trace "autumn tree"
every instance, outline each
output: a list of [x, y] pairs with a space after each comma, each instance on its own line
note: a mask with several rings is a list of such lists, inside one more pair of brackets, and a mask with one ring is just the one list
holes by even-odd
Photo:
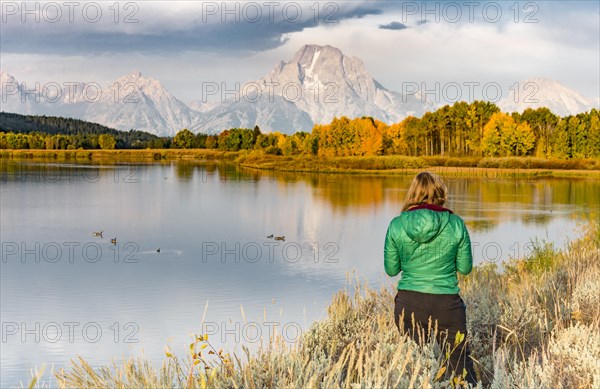
[[521, 156], [526, 155], [535, 147], [535, 138], [531, 129], [527, 123], [518, 123], [508, 114], [498, 112], [492, 115], [489, 121], [484, 128], [484, 133], [482, 141], [482, 146], [484, 154], [490, 156]]
[[406, 155], [408, 154], [408, 148], [406, 140], [406, 120], [389, 126], [388, 126], [384, 134], [384, 140], [385, 154]]

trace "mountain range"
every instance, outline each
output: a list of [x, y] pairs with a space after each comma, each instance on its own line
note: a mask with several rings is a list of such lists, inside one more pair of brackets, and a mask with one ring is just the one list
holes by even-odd
[[[211, 134], [235, 127], [252, 128], [257, 125], [265, 132], [278, 131], [289, 134], [298, 131], [310, 131], [315, 123], [328, 123], [335, 117], [343, 116], [354, 117], [371, 116], [387, 123], [396, 123], [410, 115], [420, 117], [426, 112], [435, 110], [439, 105], [422, 98], [419, 94], [402, 94], [385, 88], [371, 76], [360, 59], [344, 55], [339, 49], [331, 46], [304, 45], [289, 62], [281, 61], [264, 77], [240, 86], [239, 90], [215, 101], [193, 101], [189, 106], [174, 96], [157, 80], [143, 76], [138, 70], [104, 87], [94, 83], [46, 84], [36, 89], [28, 83], [19, 83], [14, 77], [0, 70], [1, 93], [1, 111], [25, 114], [72, 117], [123, 130], [136, 129], [162, 136], [172, 136], [183, 128]], [[527, 108], [548, 107], [556, 114], [563, 116], [587, 111], [599, 105], [554, 80], [535, 78], [519, 83], [499, 105], [504, 111], [522, 111]]]

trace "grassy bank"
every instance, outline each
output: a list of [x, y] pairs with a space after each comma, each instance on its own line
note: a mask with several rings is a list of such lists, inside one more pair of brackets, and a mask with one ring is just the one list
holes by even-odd
[[382, 175], [414, 174], [425, 169], [442, 174], [451, 174], [456, 177], [530, 177], [600, 177], [600, 160], [591, 159], [559, 160], [524, 157], [491, 158], [461, 157], [360, 156], [321, 158], [309, 156], [283, 156], [271, 155], [258, 151], [248, 151], [233, 152], [205, 149], [120, 149], [118, 150], [0, 150], [0, 159], [53, 160], [58, 161], [77, 162], [90, 161], [103, 163], [118, 162], [134, 162], [182, 161], [229, 160], [241, 166], [257, 169], [296, 172], [309, 172]]
[[89, 161], [112, 162], [146, 162], [176, 160], [203, 160], [232, 159], [236, 157], [239, 153], [208, 149], [119, 149], [115, 150], [0, 150], [0, 159], [24, 159], [70, 161]]
[[237, 164], [247, 167], [283, 171], [337, 173], [378, 175], [414, 174], [425, 169], [442, 174], [447, 173], [456, 176], [470, 177], [474, 176], [503, 177], [540, 177], [544, 176], [565, 177], [600, 177], [600, 160], [549, 160], [525, 157], [497, 158], [417, 157], [403, 156], [343, 157], [319, 158], [304, 156], [276, 156], [259, 153], [242, 153], [235, 160]]
[[[179, 360], [168, 353], [161, 369], [155, 370], [148, 362], [141, 359], [125, 360], [100, 370], [94, 370], [83, 360], [75, 361], [67, 371], [60, 371], [55, 375], [59, 387], [114, 388], [213, 388], [316, 388], [320, 387], [363, 388], [381, 387], [418, 388], [445, 388], [451, 386], [451, 378], [444, 373], [444, 355], [435, 344], [419, 345], [397, 331], [393, 321], [394, 290], [390, 285], [377, 289], [355, 282], [348, 290], [339, 292], [334, 296], [325, 319], [313, 324], [302, 336], [298, 344], [290, 349], [277, 340], [254, 355], [237, 356], [209, 355], [198, 357]], [[529, 257], [510, 261], [501, 274], [492, 264], [476, 267], [470, 275], [460, 279], [461, 293], [467, 305], [469, 340], [482, 388], [598, 388], [600, 384], [600, 257], [600, 226], [596, 215], [591, 217], [584, 238], [571, 244], [565, 251], [556, 251], [550, 244], [538, 243]], [[196, 352], [210, 345], [209, 340], [198, 335], [192, 348]]]

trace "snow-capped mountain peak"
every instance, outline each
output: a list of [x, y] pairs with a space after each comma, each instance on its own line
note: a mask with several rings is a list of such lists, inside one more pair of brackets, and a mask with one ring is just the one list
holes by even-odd
[[598, 107], [597, 103], [583, 96], [579, 93], [552, 79], [538, 77], [525, 80], [518, 83], [516, 88], [511, 88], [509, 95], [498, 104], [501, 109], [508, 112], [522, 112], [529, 108], [535, 109], [541, 107], [547, 107], [554, 113], [561, 116], [566, 116], [588, 111], [595, 107]]
[[[193, 103], [195, 108], [203, 111], [202, 120], [192, 129], [199, 131], [213, 133], [234, 127], [246, 127], [251, 128], [258, 124], [262, 131], [279, 131], [290, 133], [297, 131], [310, 131], [315, 123], [328, 123], [335, 117], [345, 116], [352, 117], [370, 116], [388, 123], [396, 122], [409, 115], [420, 115], [432, 108], [429, 103], [423, 103], [414, 96], [404, 96], [386, 89], [369, 74], [364, 63], [360, 59], [344, 55], [340, 49], [331, 46], [303, 45], [289, 61], [281, 61], [263, 78], [247, 84], [252, 92], [250, 96], [239, 95], [224, 102], [211, 109], [207, 109], [207, 103]], [[258, 91], [254, 88], [258, 85], [262, 89]]]
[[1, 69], [0, 70], [0, 83], [3, 85], [7, 83], [15, 83], [17, 82], [15, 78], [13, 76]]

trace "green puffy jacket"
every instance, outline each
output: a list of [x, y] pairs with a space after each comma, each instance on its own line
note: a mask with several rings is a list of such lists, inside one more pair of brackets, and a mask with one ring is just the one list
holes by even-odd
[[391, 277], [403, 272], [397, 286], [397, 290], [407, 290], [435, 294], [457, 294], [460, 290], [458, 286], [457, 271], [464, 275], [470, 273], [472, 269], [472, 258], [470, 238], [466, 227], [462, 219], [445, 208], [430, 204], [424, 204], [401, 213], [391, 221], [386, 234], [384, 250], [384, 265], [386, 273]]

